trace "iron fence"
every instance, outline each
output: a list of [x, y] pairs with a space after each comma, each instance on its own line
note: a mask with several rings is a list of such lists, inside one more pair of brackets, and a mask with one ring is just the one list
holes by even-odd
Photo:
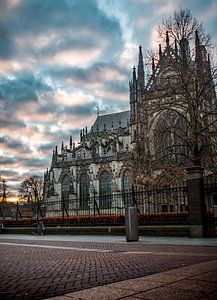
[[217, 179], [215, 178], [205, 178], [204, 181], [204, 191], [205, 199], [207, 214], [207, 230], [210, 236], [214, 236], [217, 235]]
[[189, 220], [187, 192], [186, 186], [179, 186], [177, 187], [158, 189], [146, 189], [133, 187], [130, 191], [123, 193], [104, 194], [100, 196], [95, 193], [90, 197], [84, 198], [55, 199], [46, 202], [39, 205], [27, 203], [1, 203], [0, 208], [0, 217], [8, 226], [19, 225], [29, 225], [34, 217], [38, 216], [43, 219], [46, 226], [61, 225], [119, 225], [125, 225], [125, 211], [130, 206], [136, 206], [138, 213], [140, 225], [147, 224], [188, 224]]

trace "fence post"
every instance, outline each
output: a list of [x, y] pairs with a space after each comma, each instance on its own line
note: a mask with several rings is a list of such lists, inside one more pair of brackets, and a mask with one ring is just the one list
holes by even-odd
[[138, 232], [138, 221], [137, 208], [134, 206], [128, 206], [126, 209], [125, 217], [126, 229], [126, 238], [127, 242], [134, 241], [138, 241], [139, 237]]
[[189, 205], [190, 225], [190, 236], [193, 238], [201, 238], [205, 236], [206, 234], [206, 208], [203, 187], [203, 168], [199, 166], [195, 166], [187, 168], [187, 181], [188, 201]]

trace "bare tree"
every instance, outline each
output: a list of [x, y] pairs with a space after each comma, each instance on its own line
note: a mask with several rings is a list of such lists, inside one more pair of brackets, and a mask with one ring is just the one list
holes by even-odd
[[164, 38], [166, 30], [170, 33], [170, 37], [173, 42], [177, 41], [178, 42], [179, 42], [183, 39], [187, 39], [190, 43], [194, 38], [194, 33], [197, 31], [203, 44], [207, 45], [210, 41], [210, 35], [206, 33], [202, 22], [199, 22], [196, 18], [192, 16], [191, 11], [188, 9], [184, 9], [180, 8], [178, 11], [174, 11], [173, 15], [172, 15], [168, 18], [163, 20], [158, 26], [158, 34], [161, 40]]
[[43, 180], [41, 176], [36, 175], [32, 175], [25, 179], [21, 184], [19, 190], [19, 198], [23, 200], [25, 200], [29, 203], [37, 205], [40, 205], [43, 199]]
[[6, 180], [1, 175], [0, 178], [0, 196], [1, 202], [6, 202], [7, 200], [7, 198], [10, 194]]
[[[136, 146], [137, 150], [136, 179], [146, 184], [164, 184], [168, 185], [181, 180], [184, 176], [186, 166], [197, 165], [203, 166], [206, 172], [216, 172], [217, 160], [217, 103], [215, 90], [217, 74], [216, 68], [212, 67], [209, 55], [207, 54], [205, 46], [201, 43], [200, 34], [207, 42], [207, 36], [203, 27], [191, 14], [189, 10], [180, 10], [179, 12], [175, 12], [173, 16], [163, 22], [159, 29], [160, 36], [166, 28], [166, 46], [164, 51], [159, 50], [159, 60], [153, 59], [152, 74], [146, 87], [144, 94], [144, 100], [140, 105], [140, 111], [143, 111], [144, 129], [138, 134]], [[195, 38], [195, 47], [191, 52], [189, 42], [194, 34]], [[170, 37], [175, 41], [172, 48], [170, 42]]]

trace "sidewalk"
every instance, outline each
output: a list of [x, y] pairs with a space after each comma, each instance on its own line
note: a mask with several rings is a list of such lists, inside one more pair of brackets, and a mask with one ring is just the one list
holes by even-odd
[[[0, 238], [7, 239], [15, 239], [30, 240], [61, 241], [65, 241], [88, 242], [101, 242], [106, 243], [104, 242], [113, 243], [126, 243], [126, 236], [104, 235], [54, 235], [36, 236], [29, 234], [0, 234]], [[158, 237], [140, 236], [138, 242], [133, 242], [140, 244], [146, 243], [150, 244], [185, 245], [192, 245], [217, 246], [217, 238], [199, 238], [177, 237]]]
[[205, 262], [160, 273], [139, 278], [127, 280], [102, 286], [71, 293], [56, 297], [49, 298], [49, 300], [99, 300], [116, 300], [120, 299], [127, 300], [145, 299], [158, 300], [172, 300], [199, 299], [203, 300], [208, 299], [213, 300], [217, 299], [217, 260], [212, 260], [214, 261]]
[[63, 300], [84, 300], [153, 299], [163, 300], [168, 299], [181, 300], [185, 299], [200, 300], [208, 299], [217, 300], [217, 239], [198, 239], [165, 237], [140, 237], [138, 242], [126, 242], [125, 236], [108, 236], [58, 235], [36, 236], [30, 235], [0, 234], [0, 270], [1, 276], [0, 299], [35, 300], [40, 299]]

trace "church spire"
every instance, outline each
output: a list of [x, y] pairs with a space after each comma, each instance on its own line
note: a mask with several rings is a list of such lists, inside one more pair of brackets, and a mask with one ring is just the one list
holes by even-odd
[[175, 55], [176, 61], [178, 58], [178, 51], [177, 40], [175, 38]]
[[197, 64], [200, 65], [201, 61], [201, 55], [200, 46], [200, 42], [199, 37], [197, 29], [195, 32], [195, 59]]
[[198, 48], [200, 44], [199, 35], [198, 36], [198, 32], [196, 29], [195, 34], [195, 47]]
[[155, 61], [153, 56], [152, 58], [152, 72], [153, 76], [155, 72]]
[[52, 159], [52, 163], [55, 163], [56, 161], [56, 155], [55, 150], [53, 150]]
[[161, 59], [162, 55], [162, 51], [161, 44], [159, 44], [159, 61]]
[[70, 136], [70, 150], [72, 150], [72, 136]]
[[143, 60], [142, 47], [140, 44], [139, 49], [139, 57], [138, 72], [138, 89], [143, 90], [144, 88], [144, 67]]
[[64, 142], [62, 140], [61, 151], [61, 155], [65, 154], [64, 153]]
[[167, 30], [166, 32], [166, 47], [168, 50], [169, 46], [169, 34]]
[[134, 65], [133, 70], [133, 85], [135, 89], [136, 87], [136, 68]]

